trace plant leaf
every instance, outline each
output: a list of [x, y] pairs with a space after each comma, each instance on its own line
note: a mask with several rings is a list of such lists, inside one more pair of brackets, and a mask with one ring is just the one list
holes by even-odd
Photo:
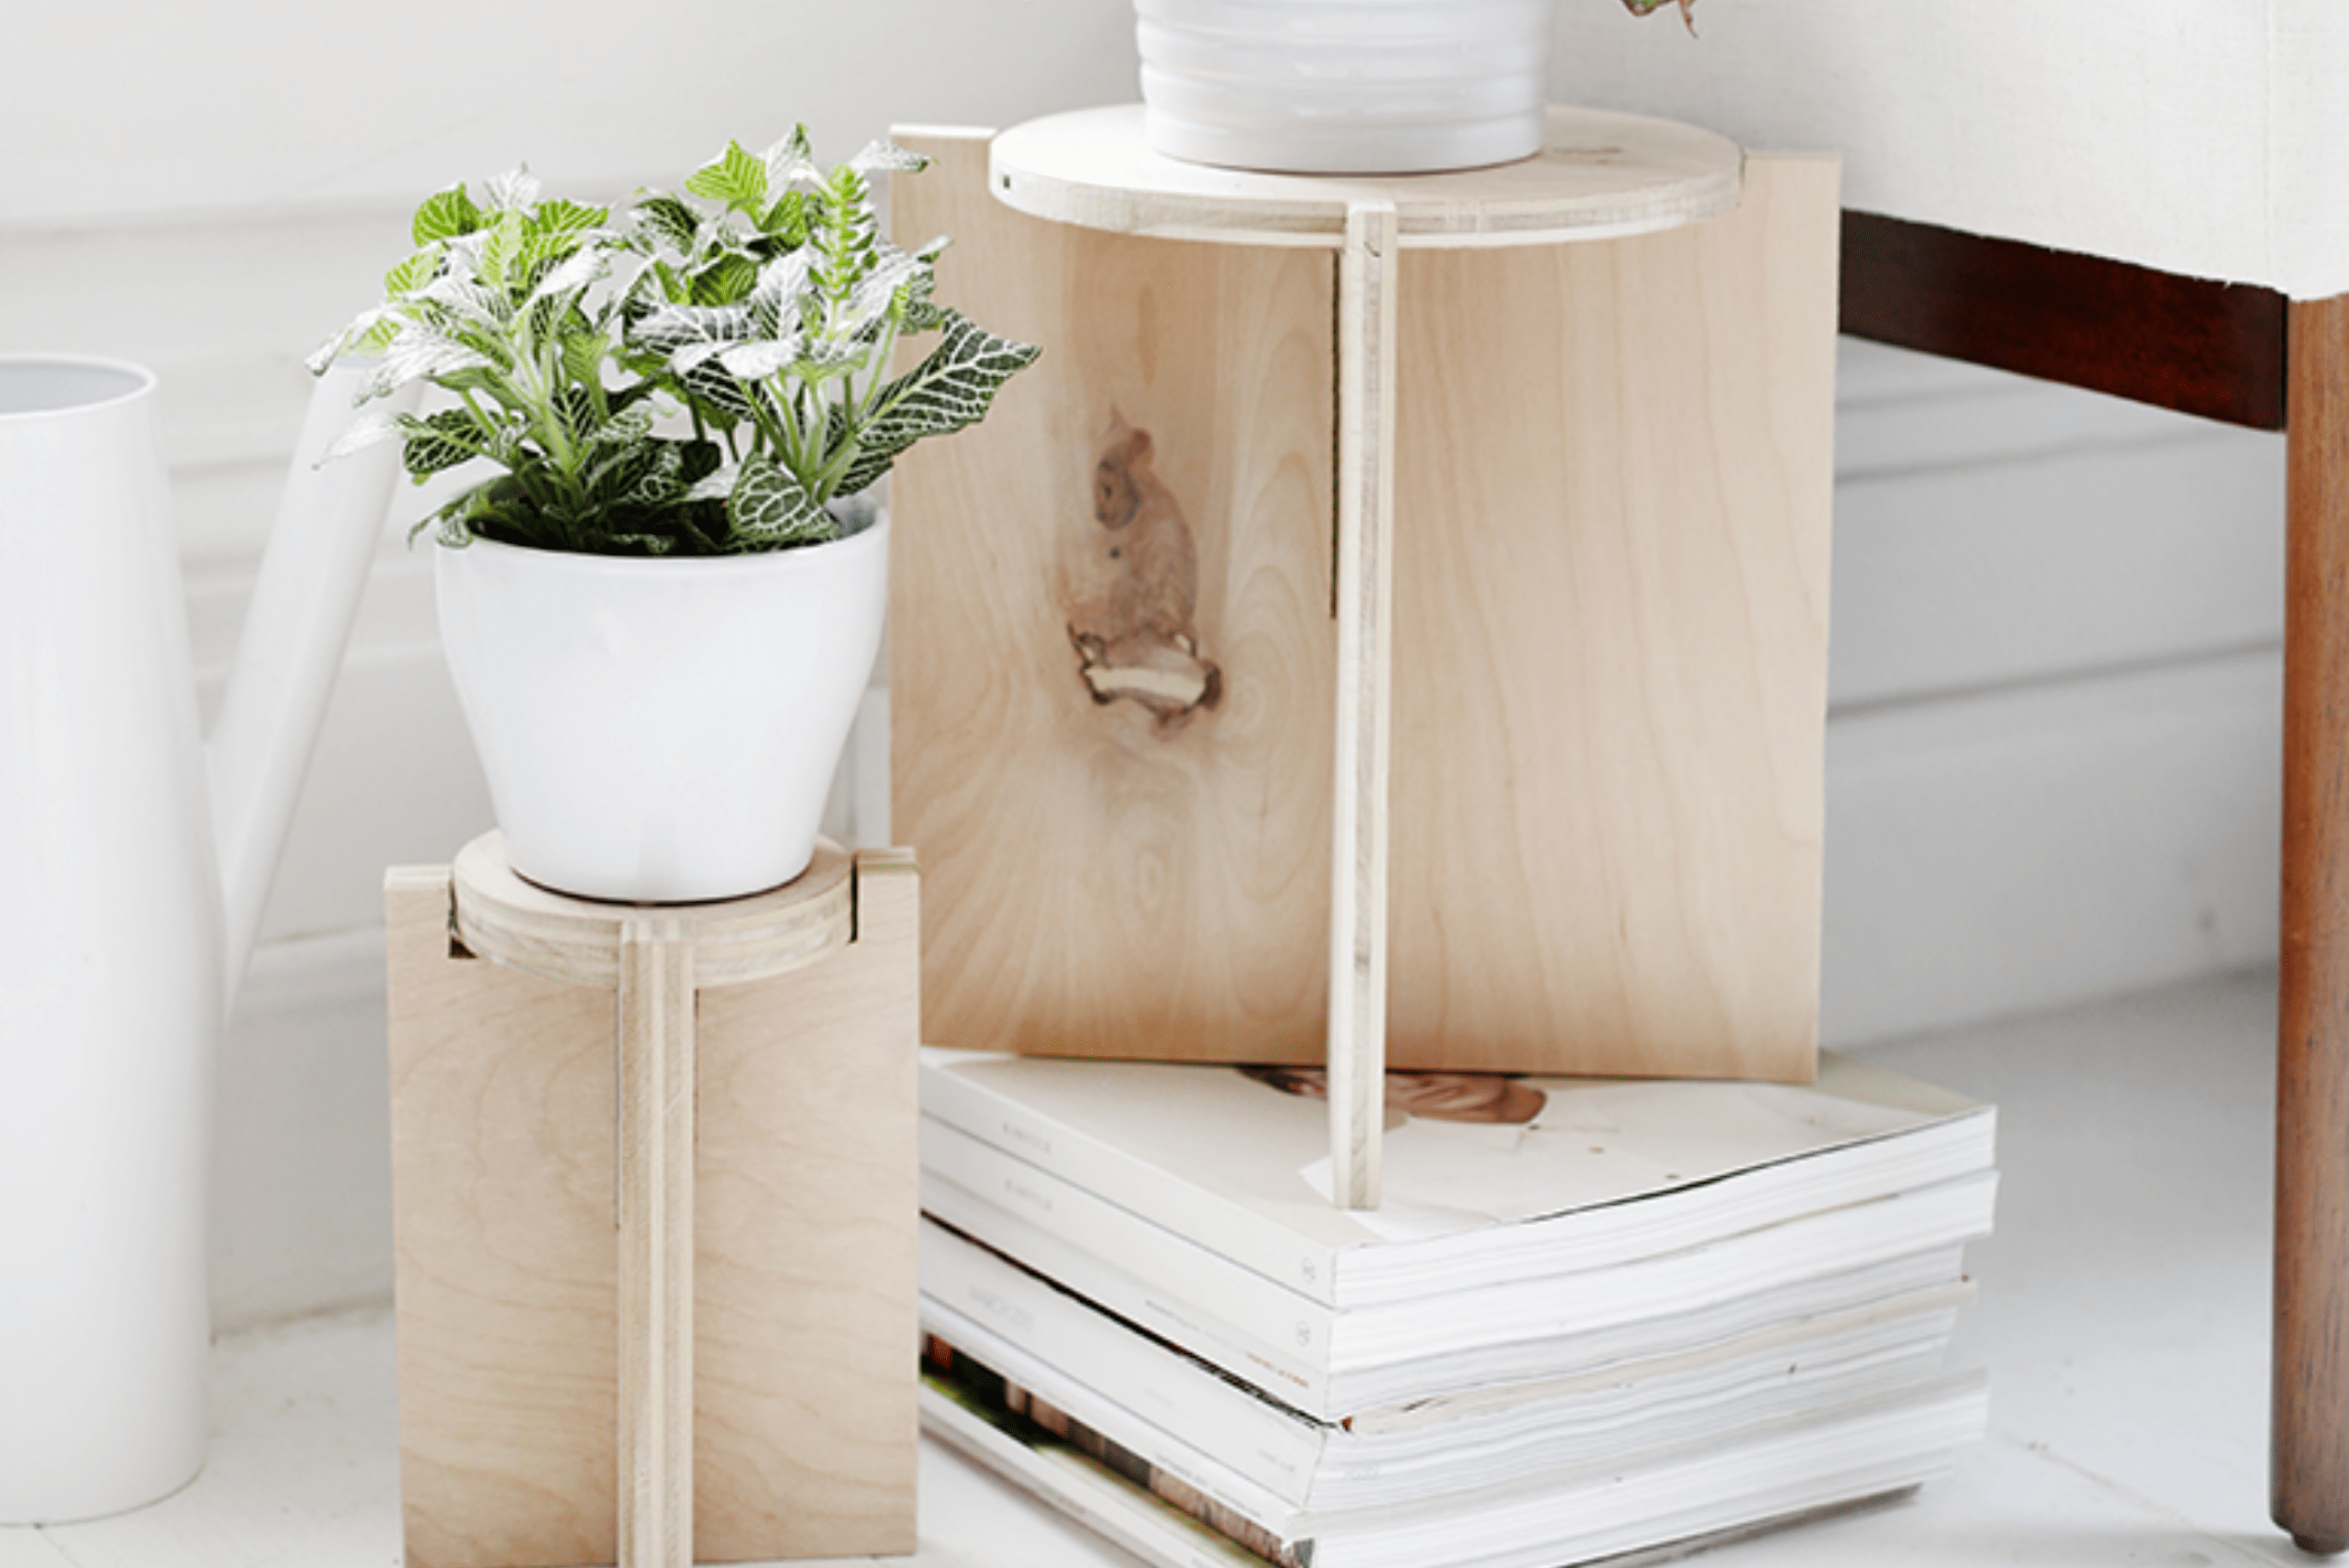
[[837, 524], [794, 475], [758, 452], [743, 460], [728, 506], [729, 539], [744, 550], [768, 549], [829, 539], [837, 533]]
[[850, 161], [850, 166], [862, 174], [879, 172], [918, 172], [927, 169], [932, 161], [929, 157], [910, 151], [884, 138], [872, 141]]
[[431, 195], [418, 206], [412, 219], [412, 242], [420, 248], [471, 232], [480, 225], [480, 212], [461, 183]]
[[361, 416], [339, 434], [318, 460], [319, 465], [400, 437], [403, 433], [400, 415], [379, 411]]
[[382, 361], [359, 390], [359, 401], [372, 400], [417, 380], [444, 377], [459, 371], [490, 367], [492, 361], [477, 350], [429, 329], [412, 328], [399, 335], [388, 347]]
[[640, 198], [633, 210], [639, 226], [676, 251], [688, 255], [694, 251], [700, 222], [691, 207], [679, 198], [665, 193], [652, 193]]
[[602, 248], [591, 246], [577, 250], [548, 271], [540, 280], [524, 304], [526, 309], [546, 299], [556, 299], [583, 293], [608, 270], [609, 257]]
[[662, 305], [629, 327], [629, 337], [634, 344], [666, 358], [691, 345], [710, 344], [724, 346], [746, 340], [751, 335], [750, 312], [741, 306], [707, 306], [685, 305]]
[[1002, 384], [1040, 355], [1038, 347], [997, 337], [953, 311], [947, 310], [943, 341], [918, 366], [883, 390], [875, 417], [858, 433], [859, 455], [838, 484], [836, 494], [850, 495], [867, 487], [887, 471], [896, 455], [924, 437], [949, 433], [981, 419]]
[[540, 203], [529, 217], [529, 228], [534, 234], [576, 233], [595, 228], [605, 223], [609, 216], [609, 208], [592, 207], [565, 199], [558, 198]]
[[677, 383], [685, 396], [703, 406], [706, 411], [726, 420], [738, 421], [755, 417], [755, 407], [748, 392], [740, 382], [717, 362], [704, 362], [676, 373]]
[[806, 125], [801, 123], [788, 135], [771, 146], [762, 157], [770, 183], [769, 189], [787, 189], [805, 180], [820, 178], [821, 171], [813, 155], [812, 146]]
[[385, 274], [384, 288], [387, 295], [398, 295], [411, 293], [429, 284], [439, 272], [441, 258], [438, 245], [429, 245], [415, 252]]
[[473, 457], [481, 444], [481, 434], [471, 415], [463, 409], [446, 409], [424, 417], [400, 417], [396, 425], [406, 439], [401, 460], [408, 474], [419, 480], [455, 466]]
[[745, 151], [737, 141], [729, 141], [724, 152], [685, 180], [685, 189], [691, 194], [723, 204], [731, 208], [755, 213], [765, 202], [769, 180], [767, 162]]
[[509, 206], [501, 211], [488, 227], [479, 252], [479, 274], [482, 281], [496, 290], [508, 291], [520, 280], [518, 274], [525, 234], [526, 220], [519, 210]]
[[526, 165], [519, 165], [490, 181], [484, 193], [487, 205], [492, 210], [517, 211], [529, 207], [539, 200], [541, 183], [529, 172]]
[[790, 366], [798, 359], [802, 346], [796, 334], [787, 339], [758, 340], [726, 349], [718, 355], [720, 363], [736, 377], [746, 382], [763, 380]]

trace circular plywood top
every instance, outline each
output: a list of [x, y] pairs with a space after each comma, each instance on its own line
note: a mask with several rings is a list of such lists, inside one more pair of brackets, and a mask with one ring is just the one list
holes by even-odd
[[1617, 238], [1672, 228], [1731, 210], [1742, 195], [1742, 151], [1724, 137], [1684, 124], [1609, 111], [1552, 106], [1543, 151], [1518, 162], [1481, 170], [1406, 176], [1313, 176], [1249, 172], [1186, 162], [1154, 153], [1144, 144], [1141, 106], [1130, 105], [1051, 116], [1004, 131], [991, 145], [991, 186], [1000, 201], [1032, 216], [1089, 228], [1161, 238], [1332, 248], [1341, 244], [1350, 205], [1392, 201], [1405, 246], [1504, 246]]
[[647, 906], [592, 901], [559, 894], [524, 880], [511, 868], [501, 834], [492, 831], [465, 845], [452, 864], [456, 935], [475, 954], [545, 978], [607, 989], [617, 987], [623, 925], [650, 920], [676, 927], [674, 935], [694, 940], [696, 987], [703, 989], [764, 979], [800, 968], [850, 940], [852, 915], [852, 857], [836, 843], [818, 839], [811, 864], [793, 883], [752, 896], [707, 904]]

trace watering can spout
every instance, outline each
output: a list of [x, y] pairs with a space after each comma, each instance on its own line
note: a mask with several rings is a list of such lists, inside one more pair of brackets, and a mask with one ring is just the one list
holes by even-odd
[[323, 463], [324, 453], [354, 418], [353, 396], [371, 366], [351, 361], [329, 369], [316, 385], [269, 537], [218, 714], [206, 746], [223, 899], [223, 1014], [232, 1008], [375, 551], [399, 464], [396, 443], [382, 444]]

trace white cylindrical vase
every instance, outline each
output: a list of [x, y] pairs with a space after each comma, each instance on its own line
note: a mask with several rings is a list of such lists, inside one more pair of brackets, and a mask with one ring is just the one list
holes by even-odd
[[180, 579], [150, 374], [138, 367], [86, 359], [0, 359], [0, 1524], [57, 1522], [122, 1511], [176, 1490], [202, 1462], [209, 1344], [206, 1258], [214, 1073], [223, 990], [220, 905]]
[[436, 575], [444, 646], [514, 869], [534, 883], [580, 897], [633, 903], [697, 902], [746, 895], [786, 884], [807, 865], [839, 759], [877, 655], [887, 603], [887, 520], [824, 544], [735, 557], [646, 559], [524, 549], [484, 540], [438, 550]]
[[1153, 150], [1187, 161], [1251, 170], [1332, 174], [1412, 173], [1486, 166], [1528, 158], [1542, 148], [1556, 0], [1135, 0], [1146, 138]]

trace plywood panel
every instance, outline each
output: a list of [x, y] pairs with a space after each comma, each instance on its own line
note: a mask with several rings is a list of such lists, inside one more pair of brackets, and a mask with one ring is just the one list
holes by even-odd
[[[1831, 160], [1752, 159], [1739, 212], [1671, 234], [1563, 248], [1404, 253], [1399, 334], [1389, 1064], [1808, 1078], [1816, 1030], [1835, 292], [1836, 167]], [[1318, 1060], [1324, 1032], [1332, 706], [1330, 574], [1333, 257], [1098, 235], [1042, 225], [989, 204], [978, 139], [923, 140], [941, 165], [895, 192], [900, 239], [956, 233], [941, 293], [1046, 351], [983, 426], [899, 463], [893, 635], [895, 823], [929, 868], [925, 1036], [935, 1043], [1043, 1052], [1231, 1060]], [[1093, 519], [1095, 462], [1136, 428], [1152, 431], [1147, 476], [1188, 522], [1198, 582], [1191, 633], [1161, 633], [1159, 656], [1117, 660], [1157, 707], [1084, 673], [1073, 648], [1116, 590], [1081, 586], [1119, 541]], [[1216, 665], [1217, 704], [1173, 712], [1200, 676], [1179, 654]]]
[[1065, 1053], [1318, 1060], [1327, 983], [1334, 637], [1330, 617], [1333, 261], [1322, 253], [1174, 244], [1085, 233], [1014, 214], [987, 196], [983, 139], [907, 136], [941, 164], [893, 186], [894, 224], [903, 242], [951, 232], [939, 294], [992, 328], [1044, 345], [1039, 363], [1011, 383], [983, 426], [910, 452], [895, 469], [892, 674], [894, 835], [915, 845], [925, 863], [925, 1039], [956, 1045]]
[[[618, 1374], [612, 993], [534, 977], [451, 951], [446, 873], [398, 874], [388, 892], [403, 1532], [410, 1568], [498, 1568], [614, 1562]], [[805, 971], [700, 995], [695, 1345], [696, 1556], [710, 1562], [896, 1553], [913, 1550], [916, 1170], [916, 882], [909, 861], [860, 858], [856, 940]]]
[[1400, 1064], [1800, 1079], [1811, 1073], [1816, 1031], [1831, 461], [1836, 183], [1833, 161], [1752, 158], [1739, 212], [1687, 229], [1610, 244], [1484, 253], [1406, 252], [1398, 495], [1390, 1054]]

